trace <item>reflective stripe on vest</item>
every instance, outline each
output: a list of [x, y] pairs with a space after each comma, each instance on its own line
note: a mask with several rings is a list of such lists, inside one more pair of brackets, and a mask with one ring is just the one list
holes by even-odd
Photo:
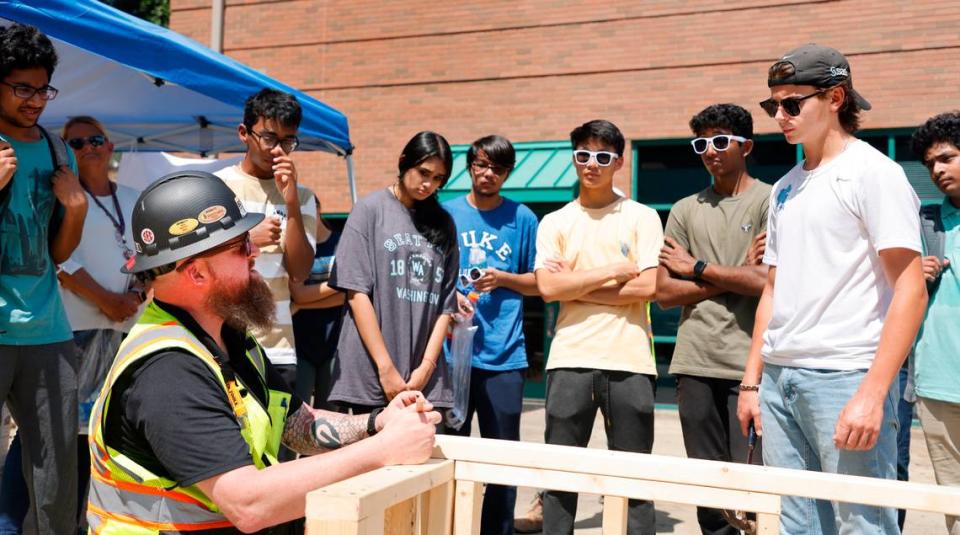
[[[104, 427], [116, 380], [140, 360], [162, 351], [177, 349], [201, 359], [214, 373], [227, 397], [227, 384], [221, 369], [213, 356], [200, 341], [171, 315], [152, 303], [146, 309], [121, 346], [91, 414], [90, 430], [91, 477], [87, 517], [93, 533], [134, 535], [155, 534], [161, 531], [191, 531], [232, 526], [216, 506], [197, 486], [181, 487], [174, 481], [153, 473], [103, 441]], [[249, 388], [244, 387], [241, 402], [246, 413], [240, 432], [249, 447], [252, 461], [258, 470], [275, 463], [290, 398], [290, 393], [269, 390], [266, 409], [253, 395]], [[262, 349], [248, 334], [246, 355], [259, 373], [261, 382], [265, 388], [266, 361]]]

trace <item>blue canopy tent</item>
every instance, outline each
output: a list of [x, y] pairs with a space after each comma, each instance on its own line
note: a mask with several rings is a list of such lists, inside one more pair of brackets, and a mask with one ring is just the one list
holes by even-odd
[[204, 155], [222, 152], [241, 152], [245, 150], [238, 140], [236, 128], [242, 118], [243, 103], [247, 97], [265, 86], [295, 94], [304, 110], [299, 133], [302, 149], [328, 151], [346, 159], [351, 195], [355, 195], [348, 124], [345, 115], [314, 98], [177, 33], [137, 18], [94, 0], [0, 0], [0, 25], [13, 21], [36, 26], [54, 41], [60, 60], [51, 84], [60, 90], [58, 97], [49, 103], [42, 117], [42, 124], [57, 128], [71, 116], [92, 115], [108, 125], [117, 150], [156, 151], [185, 151]]

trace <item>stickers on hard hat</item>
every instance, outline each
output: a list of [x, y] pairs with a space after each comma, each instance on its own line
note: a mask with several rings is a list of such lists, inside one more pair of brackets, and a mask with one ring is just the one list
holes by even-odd
[[173, 223], [168, 229], [168, 233], [173, 236], [179, 236], [191, 232], [199, 225], [198, 219], [190, 218], [184, 218]]
[[239, 209], [241, 217], [245, 217], [247, 215], [247, 211], [243, 205], [239, 198], [235, 197], [235, 201]]
[[203, 224], [208, 224], [216, 222], [222, 219], [226, 214], [226, 208], [221, 205], [215, 205], [207, 208], [200, 212], [197, 219]]
[[144, 228], [140, 234], [141, 240], [144, 245], [149, 245], [154, 244], [155, 236], [152, 230], [148, 228]]

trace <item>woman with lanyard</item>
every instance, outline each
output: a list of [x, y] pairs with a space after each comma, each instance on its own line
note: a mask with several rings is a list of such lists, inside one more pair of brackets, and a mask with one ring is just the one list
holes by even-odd
[[[70, 258], [58, 267], [58, 278], [61, 284], [61, 295], [78, 350], [78, 391], [81, 440], [78, 441], [79, 494], [78, 507], [85, 503], [90, 465], [86, 435], [90, 411], [122, 339], [138, 316], [144, 299], [142, 288], [134, 284], [129, 275], [121, 273], [120, 268], [133, 253], [131, 246], [133, 242], [129, 221], [139, 192], [112, 182], [108, 175], [113, 154], [113, 148], [101, 123], [92, 117], [80, 116], [69, 119], [61, 134], [75, 154], [81, 183], [87, 193], [89, 206], [80, 243]], [[2, 493], [19, 491], [18, 495], [27, 496], [18, 451], [17, 438], [5, 462]], [[0, 511], [6, 522], [21, 522], [27, 511], [28, 504], [24, 501], [22, 511]]]

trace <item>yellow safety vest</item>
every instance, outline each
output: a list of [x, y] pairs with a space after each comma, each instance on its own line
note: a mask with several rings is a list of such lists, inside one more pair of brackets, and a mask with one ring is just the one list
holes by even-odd
[[[266, 409], [247, 387], [242, 395], [235, 380], [226, 377], [210, 351], [174, 317], [152, 302], [146, 309], [121, 346], [102, 390], [92, 411], [90, 425], [91, 480], [87, 517], [91, 533], [106, 535], [154, 535], [166, 531], [191, 531], [231, 527], [230, 523], [217, 507], [197, 486], [181, 487], [174, 481], [158, 475], [141, 466], [119, 451], [104, 443], [103, 434], [109, 408], [116, 381], [137, 362], [159, 352], [172, 349], [182, 350], [202, 360], [216, 375], [238, 419], [241, 434], [249, 447], [252, 461], [259, 470], [275, 463], [291, 394], [269, 389]], [[261, 382], [266, 390], [266, 362], [262, 349], [248, 333], [246, 355], [258, 371]]]

